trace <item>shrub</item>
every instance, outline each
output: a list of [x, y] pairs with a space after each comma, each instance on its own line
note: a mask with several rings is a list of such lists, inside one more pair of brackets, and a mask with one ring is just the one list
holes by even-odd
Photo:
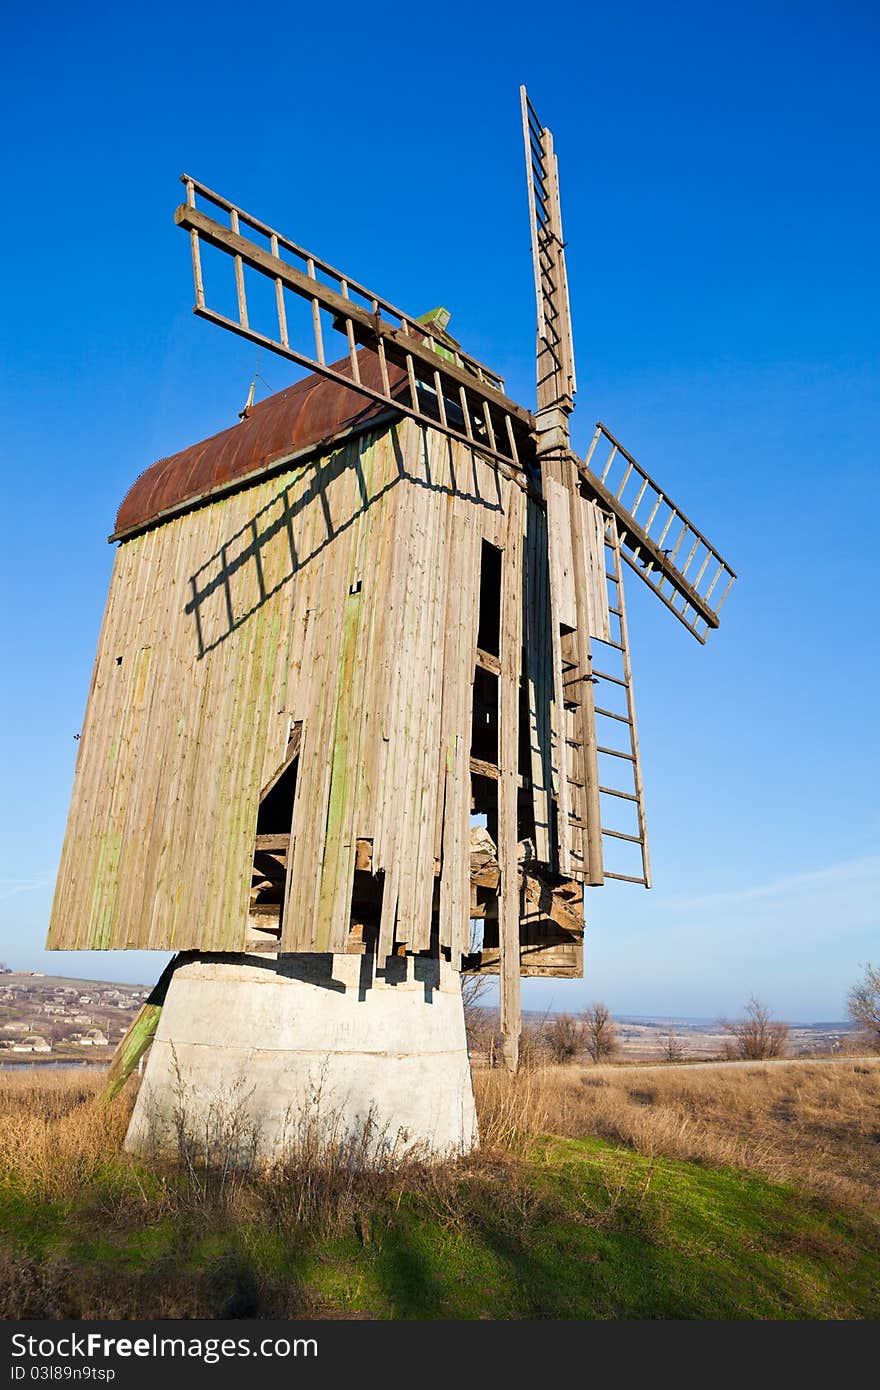
[[722, 1020], [721, 1025], [730, 1037], [724, 1054], [730, 1059], [751, 1060], [763, 1060], [785, 1055], [789, 1032], [788, 1025], [772, 1018], [769, 1008], [753, 996], [746, 1005], [744, 1018], [736, 1020]]
[[880, 969], [869, 962], [864, 965], [862, 979], [849, 990], [847, 1004], [849, 1016], [874, 1047], [880, 1047]]
[[674, 1063], [681, 1061], [685, 1055], [685, 1049], [681, 1039], [670, 1029], [664, 1037], [662, 1044], [662, 1052], [665, 1062]]
[[606, 1060], [617, 1052], [618, 1046], [615, 1024], [607, 1007], [598, 1001], [586, 1008], [583, 1014], [585, 1042], [586, 1049], [594, 1063]]
[[545, 1021], [543, 1031], [543, 1040], [554, 1062], [563, 1064], [573, 1061], [583, 1047], [583, 1023], [570, 1014], [560, 1013], [548, 1017]]

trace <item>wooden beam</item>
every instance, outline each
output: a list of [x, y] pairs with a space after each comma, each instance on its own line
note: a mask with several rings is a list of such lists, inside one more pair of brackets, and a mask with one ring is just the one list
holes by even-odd
[[496, 781], [499, 779], [499, 770], [498, 766], [481, 759], [471, 756], [469, 761], [470, 765], [470, 770], [472, 774]]
[[254, 845], [255, 852], [262, 851], [285, 852], [289, 850], [290, 837], [289, 833], [274, 833], [270, 834], [256, 834]]
[[153, 1041], [170, 981], [181, 958], [176, 955], [166, 966], [159, 980], [138, 1012], [117, 1048], [107, 1073], [104, 1089], [100, 1098], [102, 1104], [107, 1105], [120, 1093], [132, 1071]]
[[584, 932], [584, 919], [582, 911], [575, 907], [562, 896], [562, 885], [556, 886], [549, 883], [525, 866], [521, 866], [520, 871], [525, 898], [545, 915], [567, 930], [577, 933]]
[[499, 676], [501, 673], [501, 662], [498, 657], [480, 648], [476, 648], [476, 665], [490, 673]]

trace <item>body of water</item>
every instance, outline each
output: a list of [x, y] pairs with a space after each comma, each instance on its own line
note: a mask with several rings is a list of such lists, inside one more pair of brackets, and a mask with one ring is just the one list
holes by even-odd
[[23, 1062], [0, 1062], [0, 1071], [19, 1071], [31, 1069], [105, 1069], [109, 1062], [96, 1063], [74, 1059], [52, 1059]]

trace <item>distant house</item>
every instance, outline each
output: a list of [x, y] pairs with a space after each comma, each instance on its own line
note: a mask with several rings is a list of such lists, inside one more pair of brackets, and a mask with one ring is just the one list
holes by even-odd
[[102, 1030], [94, 1027], [87, 1032], [86, 1037], [95, 1047], [102, 1047], [108, 1045], [108, 1038]]
[[13, 1043], [12, 1050], [18, 1052], [23, 1052], [32, 1053], [36, 1052], [45, 1053], [51, 1052], [51, 1044], [45, 1039], [37, 1035], [33, 1035], [21, 1041]]

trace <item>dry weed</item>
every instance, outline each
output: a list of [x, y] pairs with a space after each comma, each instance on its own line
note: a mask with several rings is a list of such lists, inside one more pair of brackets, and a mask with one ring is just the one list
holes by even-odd
[[548, 1066], [513, 1079], [499, 1069], [474, 1071], [481, 1122], [487, 1137], [552, 1133], [572, 1137], [596, 1136], [617, 1142], [649, 1156], [669, 1156], [713, 1165], [750, 1168], [778, 1181], [796, 1181], [847, 1205], [877, 1209], [880, 1172], [880, 1067], [853, 1063], [820, 1063], [702, 1069], [670, 1068]]
[[[609, 1139], [650, 1157], [664, 1156], [759, 1171], [774, 1180], [798, 1182], [842, 1204], [877, 1211], [880, 1170], [880, 1066], [854, 1061], [702, 1068], [545, 1066], [522, 1071], [514, 1078], [500, 1068], [474, 1070], [482, 1144], [470, 1158], [432, 1166], [417, 1152], [403, 1152], [395, 1137], [379, 1135], [369, 1121], [354, 1133], [315, 1112], [296, 1121], [283, 1158], [267, 1171], [254, 1162], [232, 1177], [230, 1163], [212, 1161], [220, 1150], [212, 1142], [197, 1150], [184, 1134], [177, 1166], [166, 1166], [164, 1180], [142, 1183], [139, 1165], [120, 1154], [132, 1100], [123, 1096], [107, 1109], [96, 1102], [101, 1078], [87, 1073], [12, 1073], [0, 1077], [0, 1173], [21, 1189], [49, 1199], [72, 1201], [101, 1186], [101, 1173], [113, 1164], [126, 1180], [111, 1185], [116, 1220], [186, 1208], [265, 1216], [285, 1227], [328, 1230], [361, 1220], [368, 1238], [369, 1210], [411, 1191], [429, 1195], [438, 1212], [455, 1222], [456, 1188], [462, 1181], [495, 1183], [501, 1169], [509, 1176], [534, 1137], [548, 1134]], [[234, 1144], [247, 1142], [236, 1121]]]
[[86, 1072], [30, 1072], [12, 1072], [0, 1079], [0, 1171], [26, 1190], [39, 1190], [46, 1198], [71, 1198], [87, 1188], [100, 1170], [122, 1147], [131, 1105], [121, 1098], [118, 1104], [105, 1109], [97, 1102], [102, 1076]]

